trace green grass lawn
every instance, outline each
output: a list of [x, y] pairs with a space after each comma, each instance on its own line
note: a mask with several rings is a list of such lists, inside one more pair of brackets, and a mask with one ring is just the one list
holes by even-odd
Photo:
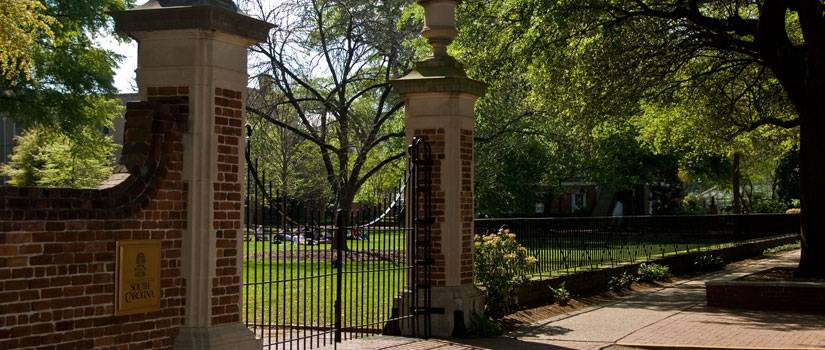
[[[272, 263], [258, 260], [253, 265], [248, 259], [242, 272], [245, 285], [243, 292], [244, 303], [249, 306], [242, 310], [242, 316], [248, 323], [261, 324], [328, 326], [334, 324], [334, 305], [336, 286], [336, 271], [330, 262], [314, 262], [292, 263], [286, 262]], [[397, 296], [406, 282], [406, 270], [389, 262], [361, 262], [346, 264], [343, 272], [342, 289], [342, 303], [344, 310], [343, 322], [345, 327], [373, 323], [380, 323], [390, 317], [393, 298]], [[380, 324], [373, 327], [381, 328]]]

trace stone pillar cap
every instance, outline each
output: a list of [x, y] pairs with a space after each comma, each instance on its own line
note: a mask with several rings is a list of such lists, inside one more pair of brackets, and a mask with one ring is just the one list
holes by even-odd
[[211, 6], [221, 8], [235, 12], [239, 12], [239, 9], [233, 1], [229, 0], [150, 0], [137, 8], [144, 9], [170, 7], [197, 6]]
[[457, 3], [455, 4], [461, 3], [461, 0], [417, 0], [417, 1], [420, 5], [424, 5], [431, 2], [444, 2], [449, 1]]
[[218, 0], [152, 0], [141, 6], [133, 9], [113, 12], [112, 15], [115, 20], [115, 31], [126, 34], [136, 39], [133, 34], [137, 32], [196, 29], [218, 31], [242, 37], [254, 42], [261, 42], [267, 40], [270, 30], [275, 26], [267, 22], [250, 17], [237, 11], [237, 7], [230, 2]]

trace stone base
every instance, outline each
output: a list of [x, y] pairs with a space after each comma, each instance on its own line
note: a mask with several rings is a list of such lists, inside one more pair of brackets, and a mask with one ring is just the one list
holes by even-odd
[[[472, 313], [484, 314], [484, 298], [482, 293], [475, 285], [467, 284], [467, 285], [433, 288], [431, 296], [431, 307], [435, 310], [431, 316], [431, 336], [440, 338], [461, 336], [465, 334], [470, 324]], [[401, 322], [401, 334], [407, 336], [413, 335], [412, 324], [408, 322]], [[423, 316], [419, 321], [419, 330], [424, 328]], [[419, 295], [421, 305], [423, 303], [423, 295]]]
[[715, 307], [760, 310], [789, 311], [825, 314], [825, 282], [773, 281], [755, 281], [738, 279], [723, 281], [706, 281], [706, 293], [707, 305]]
[[182, 327], [173, 344], [173, 349], [214, 350], [258, 350], [262, 349], [262, 341], [255, 338], [252, 332], [240, 323], [233, 323], [211, 327]]

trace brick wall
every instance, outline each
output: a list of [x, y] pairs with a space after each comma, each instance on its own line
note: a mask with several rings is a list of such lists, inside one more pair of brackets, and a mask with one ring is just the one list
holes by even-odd
[[[459, 160], [461, 164], [460, 212], [461, 228], [461, 252], [444, 252], [440, 242], [443, 232], [442, 226], [445, 220], [445, 193], [442, 188], [442, 164], [445, 158], [445, 129], [439, 128], [437, 129], [417, 129], [413, 131], [415, 135], [428, 142], [431, 148], [433, 161], [432, 170], [432, 214], [435, 219], [431, 232], [432, 244], [432, 249], [431, 253], [434, 260], [434, 265], [432, 269], [431, 281], [433, 286], [445, 286], [446, 282], [445, 269], [445, 254], [460, 254], [461, 263], [460, 274], [460, 284], [473, 284], [473, 236], [474, 232], [473, 221], [474, 212], [473, 191], [474, 182], [473, 175], [473, 130], [460, 130], [460, 141]], [[424, 211], [423, 204], [419, 210]]]
[[[124, 169], [99, 188], [86, 190], [0, 187], [0, 349], [34, 348], [51, 349], [84, 349], [101, 348], [158, 349], [171, 348], [172, 340], [183, 320], [185, 287], [181, 274], [181, 236], [186, 224], [186, 186], [182, 180], [183, 160], [182, 134], [186, 130], [188, 111], [187, 88], [149, 88], [150, 102], [128, 103], [126, 115], [127, 122], [122, 161]], [[161, 311], [127, 316], [114, 316], [115, 264], [115, 246], [117, 240], [162, 240], [161, 285]]]
[[473, 188], [474, 184], [473, 173], [473, 164], [474, 143], [472, 130], [461, 130], [460, 144], [461, 176], [462, 179], [460, 201], [461, 199], [462, 239], [461, 264], [461, 284], [473, 284], [473, 247], [474, 225], [474, 203]]
[[217, 181], [213, 184], [215, 196], [213, 204], [214, 218], [213, 226], [217, 233], [217, 265], [216, 276], [212, 282], [212, 324], [220, 324], [240, 321], [240, 293], [241, 275], [238, 269], [240, 256], [238, 244], [241, 226], [242, 182], [238, 175], [241, 166], [243, 125], [242, 92], [218, 88], [215, 92], [215, 132], [218, 136], [218, 168]]

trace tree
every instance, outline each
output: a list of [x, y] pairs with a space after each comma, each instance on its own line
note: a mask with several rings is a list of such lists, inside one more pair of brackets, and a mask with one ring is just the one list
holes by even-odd
[[[791, 128], [800, 126], [803, 255], [797, 272], [801, 275], [825, 275], [825, 223], [814, 218], [825, 214], [825, 184], [817, 180], [825, 177], [825, 165], [817, 160], [817, 152], [825, 147], [825, 141], [816, 135], [825, 131], [825, 101], [822, 97], [825, 74], [825, 20], [822, 15], [825, 4], [817, 0], [681, 0], [659, 1], [637, 0], [578, 0], [548, 1], [493, 0], [464, 2], [462, 9], [473, 31], [491, 41], [486, 48], [497, 54], [504, 54], [526, 63], [524, 70], [541, 68], [545, 81], [532, 86], [533, 90], [551, 92], [545, 95], [563, 99], [554, 101], [581, 107], [579, 115], [600, 118], [612, 116], [625, 117], [637, 114], [642, 101], [659, 99], [678, 93], [694, 91], [705, 82], [723, 86], [726, 79], [733, 79], [746, 90], [757, 91], [756, 96], [771, 96], [762, 113], [749, 113], [750, 118], [739, 125], [740, 130], [747, 132], [769, 125]], [[579, 90], [581, 94], [563, 97], [562, 90]], [[730, 94], [735, 102], [747, 95]]]
[[[114, 159], [110, 156], [116, 147], [108, 136], [104, 136], [100, 131], [93, 128], [88, 128], [83, 131], [87, 134], [81, 138], [71, 137], [58, 131], [54, 131], [41, 127], [36, 127], [28, 130], [17, 139], [17, 143], [9, 163], [0, 168], [0, 173], [9, 177], [9, 183], [16, 186], [25, 186], [85, 188], [94, 187], [98, 185], [112, 173], [112, 164]], [[96, 140], [95, 145], [86, 144], [80, 145], [75, 139]]]
[[[320, 158], [314, 145], [291, 131], [269, 121], [273, 120], [299, 128], [300, 122], [290, 106], [280, 105], [269, 108], [269, 117], [265, 119], [251, 113], [246, 122], [252, 134], [248, 141], [250, 155], [262, 177], [265, 173], [267, 182], [272, 182], [277, 195], [316, 205], [325, 205], [332, 196], [322, 177], [323, 167], [315, 160]], [[258, 76], [258, 88], [251, 91], [248, 97], [248, 103], [251, 109], [268, 108], [269, 101], [282, 100], [272, 86], [269, 75]]]
[[53, 33], [49, 26], [55, 23], [55, 19], [45, 14], [45, 6], [37, 0], [0, 0], [0, 76], [7, 80], [14, 80], [20, 76], [27, 80], [30, 76], [33, 64], [32, 52], [36, 48], [38, 40], [53, 38]]
[[[248, 3], [248, 11], [264, 20], [276, 23], [278, 27], [268, 41], [252, 48], [255, 69], [272, 77], [272, 85], [276, 91], [264, 104], [248, 107], [250, 113], [300, 137], [316, 147], [326, 182], [334, 196], [338, 208], [346, 211], [350, 209], [359, 190], [367, 180], [404, 157], [402, 111], [403, 101], [392, 90], [389, 80], [401, 76], [409, 70], [417, 54], [415, 47], [404, 44], [416, 36], [420, 27], [401, 20], [404, 8], [410, 4], [409, 0], [384, 1], [379, 4], [363, 0], [291, 0], [272, 6], [271, 2], [259, 0]], [[275, 117], [277, 109], [287, 106], [298, 122], [292, 123]]]
[[19, 0], [1, 0], [0, 16], [9, 16], [12, 20], [7, 22], [4, 18], [0, 27], [0, 45], [9, 45], [4, 39], [15, 40], [9, 43], [18, 50], [9, 50], [0, 46], [4, 67], [0, 88], [0, 113], [12, 119], [21, 127], [28, 128], [37, 125], [61, 131], [68, 135], [86, 136], [82, 130], [88, 127], [102, 128], [111, 126], [111, 120], [121, 112], [115, 96], [116, 90], [113, 85], [113, 67], [119, 57], [116, 53], [93, 46], [92, 38], [102, 31], [111, 31], [109, 12], [123, 9], [133, 1], [127, 0], [43, 0], [39, 1]]

